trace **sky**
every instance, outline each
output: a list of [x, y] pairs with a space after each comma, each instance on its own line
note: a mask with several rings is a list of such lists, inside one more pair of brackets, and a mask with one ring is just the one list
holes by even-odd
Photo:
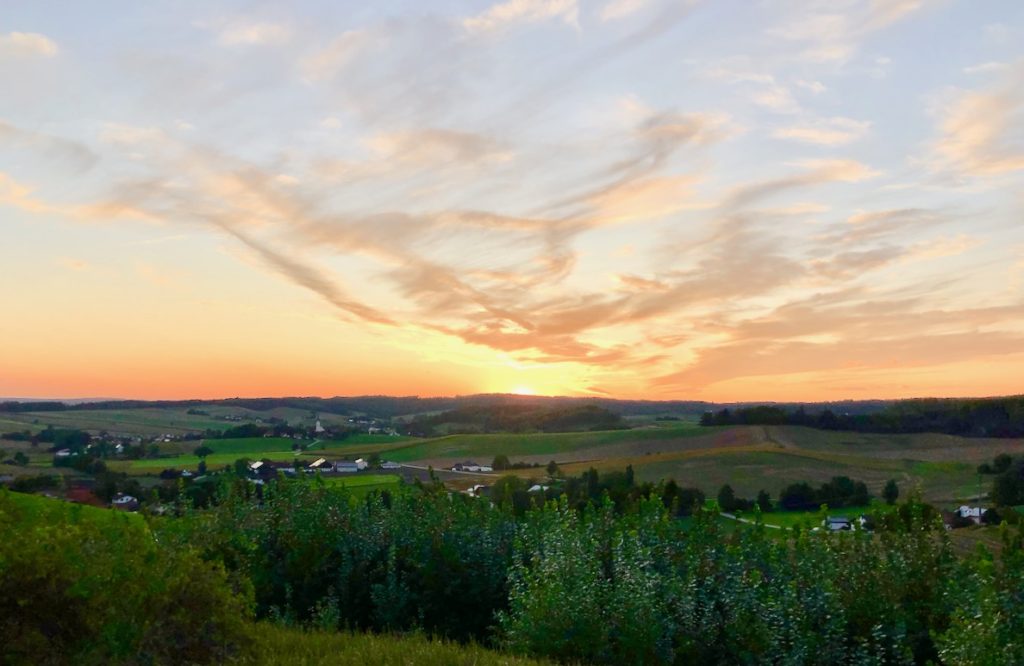
[[994, 395], [1024, 393], [1024, 3], [1014, 0], [599, 0], [192, 2], [5, 0], [0, 12], [0, 395], [22, 397], [203, 398], [288, 395], [449, 395], [487, 392], [659, 399], [818, 401], [840, 399]]

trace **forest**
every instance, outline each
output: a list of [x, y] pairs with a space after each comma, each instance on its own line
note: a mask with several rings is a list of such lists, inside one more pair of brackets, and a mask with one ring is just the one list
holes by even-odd
[[753, 425], [789, 425], [813, 427], [828, 430], [843, 430], [873, 433], [916, 433], [933, 432], [964, 436], [1009, 438], [1024, 436], [1024, 395], [1011, 397], [967, 399], [926, 399], [897, 401], [880, 410], [867, 413], [837, 413], [831, 409], [816, 405], [819, 411], [808, 411], [802, 406], [792, 409], [774, 405], [764, 405], [705, 412], [700, 424], [707, 426]]
[[39, 655], [51, 655], [54, 663], [128, 663], [130, 655], [144, 654], [148, 663], [219, 663], [250, 658], [258, 622], [304, 630], [402, 633], [415, 632], [568, 663], [623, 664], [723, 663], [876, 664], [986, 664], [1024, 662], [1024, 554], [1020, 529], [1004, 527], [1000, 556], [981, 549], [966, 557], [956, 556], [941, 525], [914, 496], [902, 503], [884, 529], [835, 534], [797, 530], [783, 534], [754, 525], [740, 529], [700, 506], [683, 518], [672, 496], [642, 493], [617, 505], [605, 490], [596, 500], [580, 504], [561, 498], [517, 512], [509, 501], [494, 505], [430, 485], [358, 497], [313, 479], [274, 482], [259, 494], [242, 479], [226, 484], [216, 504], [201, 511], [180, 503], [177, 517], [114, 516], [101, 524], [64, 520], [58, 530], [53, 516], [27, 512], [0, 490], [0, 528], [9, 537], [0, 542], [0, 622], [11, 663], [40, 663]]

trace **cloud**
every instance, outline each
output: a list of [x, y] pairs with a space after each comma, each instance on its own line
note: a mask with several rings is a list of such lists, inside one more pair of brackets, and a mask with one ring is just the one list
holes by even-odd
[[220, 30], [218, 37], [219, 43], [226, 46], [242, 46], [279, 45], [289, 42], [292, 36], [292, 29], [285, 24], [266, 22], [235, 22], [227, 25]]
[[776, 138], [788, 139], [825, 146], [840, 146], [849, 144], [862, 138], [866, 135], [871, 126], [870, 122], [841, 117], [834, 117], [806, 124], [787, 127], [777, 129], [771, 135]]
[[58, 46], [52, 39], [38, 33], [11, 32], [6, 34], [0, 34], [0, 58], [21, 58], [37, 56], [44, 57], [54, 57], [60, 52]]
[[368, 30], [348, 30], [339, 35], [326, 46], [315, 50], [303, 58], [300, 63], [300, 69], [305, 79], [314, 82], [330, 78], [338, 74], [347, 67], [362, 54], [374, 46], [376, 40], [374, 35]]
[[556, 19], [572, 27], [579, 28], [579, 11], [577, 0], [506, 0], [506, 2], [493, 5], [481, 14], [463, 19], [462, 24], [469, 33], [477, 33], [493, 31], [516, 24], [541, 22]]
[[599, 16], [602, 21], [611, 21], [623, 19], [633, 15], [644, 9], [648, 4], [650, 0], [610, 0], [601, 9]]
[[842, 182], [853, 183], [879, 176], [879, 172], [855, 160], [806, 160], [795, 164], [803, 171], [779, 178], [763, 181], [748, 183], [733, 189], [726, 198], [722, 207], [727, 210], [740, 208], [787, 191], [830, 182]]
[[961, 70], [966, 74], [985, 74], [1002, 72], [1006, 70], [1010, 67], [1010, 63], [990, 61], [988, 62], [980, 63], [976, 65], [965, 67]]
[[1024, 62], [1018, 62], [995, 88], [977, 91], [964, 91], [953, 96], [940, 112], [939, 135], [932, 145], [931, 167], [941, 170], [948, 170], [965, 176], [978, 177], [995, 176], [1024, 169]]
[[873, 33], [887, 28], [932, 4], [936, 0], [855, 0], [844, 3], [823, 3], [823, 10], [809, 9], [805, 3], [796, 3], [800, 10], [794, 15], [787, 16], [778, 24], [767, 31], [770, 36], [802, 45], [800, 59], [817, 63], [846, 62], [856, 54], [862, 42]]
[[42, 158], [61, 167], [66, 167], [77, 173], [82, 173], [92, 168], [99, 159], [98, 155], [90, 148], [78, 142], [44, 133], [22, 128], [0, 120], [0, 153], [5, 150], [16, 150], [36, 158]]
[[495, 139], [477, 133], [439, 128], [418, 128], [418, 129], [376, 134], [367, 141], [368, 146], [383, 159], [392, 160], [420, 165], [427, 165], [445, 163], [456, 163], [467, 166], [483, 161], [508, 159], [509, 155]]

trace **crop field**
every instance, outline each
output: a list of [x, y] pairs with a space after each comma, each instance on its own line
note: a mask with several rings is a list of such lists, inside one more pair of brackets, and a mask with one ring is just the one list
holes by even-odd
[[[135, 460], [131, 461], [117, 461], [107, 464], [113, 469], [123, 470], [133, 474], [152, 474], [168, 468], [179, 469], [197, 469], [200, 459], [193, 454], [183, 454], [177, 456], [161, 458]], [[289, 451], [264, 451], [248, 455], [236, 452], [211, 454], [205, 458], [208, 469], [215, 470], [227, 465], [233, 465], [238, 458], [265, 459], [281, 462], [293, 460], [296, 456], [295, 452]]]
[[513, 458], [529, 456], [553, 456], [611, 445], [642, 442], [652, 442], [651, 449], [659, 448], [652, 443], [661, 442], [664, 448], [665, 442], [707, 435], [710, 430], [693, 424], [683, 424], [670, 427], [656, 427], [626, 430], [559, 433], [500, 434], [453, 435], [420, 441], [390, 452], [388, 456], [399, 462], [421, 460], [479, 458], [481, 462], [489, 462], [496, 455], [503, 454]]
[[[96, 431], [105, 430], [113, 433], [138, 435], [163, 433], [180, 434], [208, 429], [223, 429], [233, 424], [225, 421], [214, 419], [208, 416], [186, 414], [186, 409], [141, 408], [139, 409], [107, 410], [80, 410], [35, 412], [4, 414], [4, 420], [30, 425], [40, 429], [52, 424], [55, 428], [76, 428]], [[22, 426], [11, 429], [25, 429]]]
[[[203, 439], [201, 445], [212, 449], [216, 454], [235, 454], [239, 457], [254, 457], [266, 452], [292, 451], [293, 445], [305, 445], [310, 442], [306, 440], [299, 440], [283, 437], [254, 437], [252, 438], [215, 439]], [[200, 446], [197, 442], [194, 448]]]
[[326, 476], [322, 477], [325, 484], [331, 486], [342, 486], [350, 488], [388, 487], [399, 485], [401, 478], [393, 474], [360, 474], [346, 475], [346, 474]]

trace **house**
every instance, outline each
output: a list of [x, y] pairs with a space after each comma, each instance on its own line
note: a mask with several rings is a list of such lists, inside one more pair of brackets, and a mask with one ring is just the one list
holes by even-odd
[[326, 460], [325, 458], [319, 458], [307, 467], [307, 472], [313, 472], [330, 473], [334, 471], [334, 465]]
[[115, 454], [119, 456], [123, 454], [124, 450], [124, 445], [119, 443], [114, 446], [114, 450]]
[[845, 517], [836, 517], [828, 516], [824, 522], [824, 526], [830, 531], [848, 531], [853, 529], [850, 519]]
[[478, 498], [490, 496], [491, 487], [486, 485], [478, 484], [469, 488], [466, 492], [469, 496]]
[[314, 432], [317, 434], [321, 434], [325, 432], [325, 430], [321, 423], [321, 422], [318, 418], [315, 423]]
[[401, 468], [401, 464], [397, 462], [391, 461], [383, 461], [380, 465], [380, 469], [396, 470]]
[[112, 508], [125, 511], [136, 511], [139, 507], [139, 501], [133, 496], [122, 493], [118, 493], [112, 500]]
[[193, 474], [190, 470], [184, 469], [186, 470], [182, 470], [180, 476], [183, 478], [189, 478], [193, 476]]
[[369, 464], [365, 459], [361, 458], [354, 461], [359, 470], [363, 470], [367, 468]]
[[71, 456], [72, 452], [68, 449], [61, 449], [55, 452], [55, 456], [59, 458], [63, 458]]
[[548, 490], [549, 486], [537, 484], [535, 484], [529, 488], [528, 491], [530, 493], [544, 492]]
[[337, 461], [334, 467], [336, 472], [341, 473], [353, 473], [357, 472], [361, 469], [356, 462], [348, 461]]
[[250, 463], [249, 467], [250, 471], [258, 473], [260, 469], [265, 464], [261, 461], [257, 461]]
[[954, 512], [961, 518], [970, 520], [976, 524], [980, 524], [986, 511], [980, 507], [973, 507], [966, 505], [962, 505]]
[[476, 472], [492, 472], [492, 467], [476, 463], [472, 461], [464, 461], [466, 462], [457, 463], [451, 467], [451, 471]]

